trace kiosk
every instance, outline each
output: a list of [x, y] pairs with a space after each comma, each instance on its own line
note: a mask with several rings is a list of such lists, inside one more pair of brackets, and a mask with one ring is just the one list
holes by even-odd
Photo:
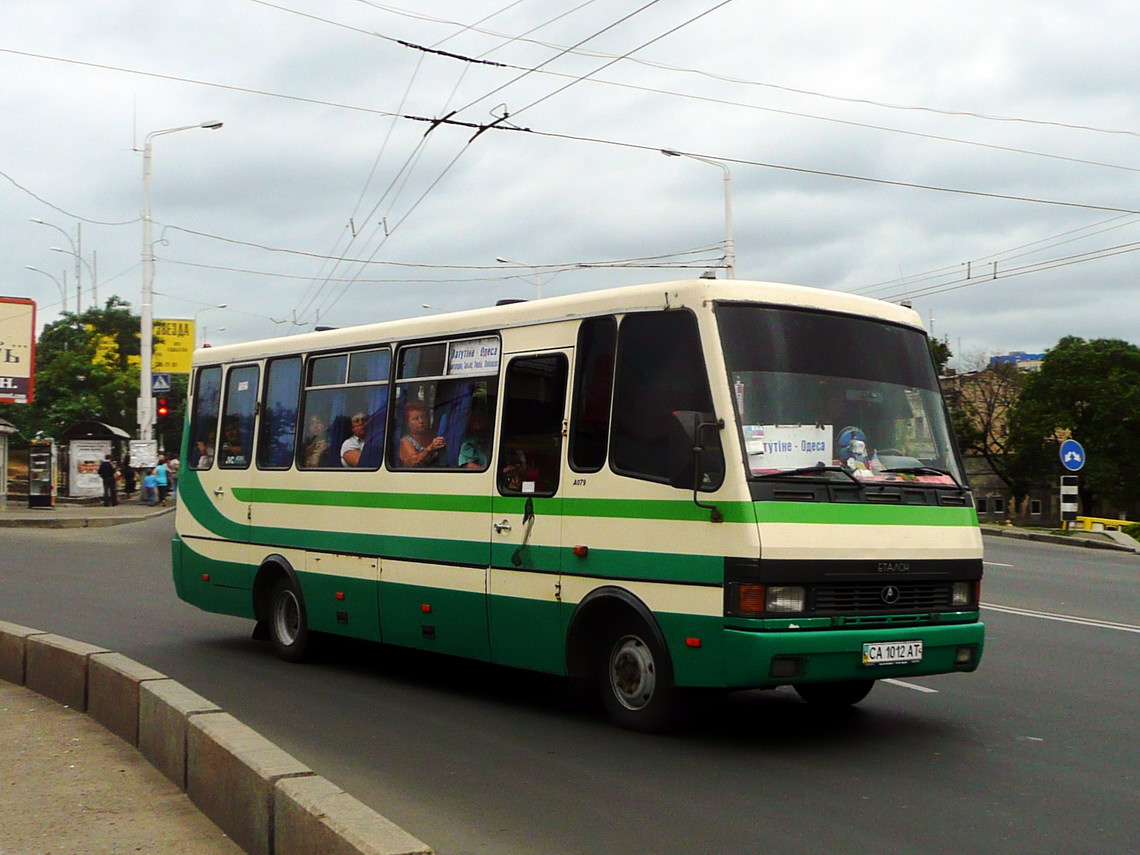
[[51, 508], [54, 502], [57, 461], [55, 440], [49, 438], [32, 440], [29, 446], [29, 481], [28, 504], [29, 508]]

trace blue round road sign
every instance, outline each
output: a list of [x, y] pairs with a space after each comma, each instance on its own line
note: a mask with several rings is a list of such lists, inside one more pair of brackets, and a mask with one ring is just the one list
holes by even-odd
[[1078, 471], [1085, 465], [1085, 452], [1080, 443], [1069, 438], [1060, 445], [1060, 456], [1063, 466], [1070, 471]]

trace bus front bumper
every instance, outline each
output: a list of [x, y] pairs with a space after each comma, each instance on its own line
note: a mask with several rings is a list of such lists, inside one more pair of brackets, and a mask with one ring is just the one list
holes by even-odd
[[[786, 684], [909, 677], [976, 670], [983, 654], [985, 629], [983, 622], [961, 624], [849, 630], [840, 629], [771, 631], [727, 630], [726, 683], [732, 688], [772, 688]], [[921, 656], [917, 660], [887, 664], [865, 664], [865, 645], [877, 645], [871, 652], [881, 657], [884, 651], [908, 650], [915, 656], [914, 642], [921, 642]]]

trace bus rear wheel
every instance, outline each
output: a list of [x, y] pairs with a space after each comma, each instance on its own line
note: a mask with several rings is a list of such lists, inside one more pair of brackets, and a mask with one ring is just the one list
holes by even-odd
[[640, 623], [609, 635], [609, 642], [601, 646], [599, 682], [603, 703], [612, 721], [625, 728], [642, 732], [662, 732], [677, 724], [678, 700], [667, 655], [646, 626]]
[[276, 653], [281, 658], [290, 662], [300, 662], [307, 658], [312, 648], [307, 621], [307, 615], [302, 595], [296, 584], [286, 577], [282, 577], [273, 586], [270, 597], [269, 626], [269, 634]]
[[794, 688], [798, 695], [806, 702], [815, 706], [836, 708], [849, 706], [859, 703], [870, 693], [875, 681], [869, 679], [822, 683], [812, 683], [796, 684]]

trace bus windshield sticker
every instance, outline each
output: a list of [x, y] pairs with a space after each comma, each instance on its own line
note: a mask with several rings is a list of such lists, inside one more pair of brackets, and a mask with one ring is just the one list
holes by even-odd
[[750, 468], [755, 473], [810, 467], [820, 463], [830, 465], [833, 461], [832, 441], [833, 425], [747, 425], [743, 427]]
[[500, 344], [497, 336], [479, 339], [452, 342], [450, 346], [448, 371], [448, 375], [486, 374], [499, 372]]

